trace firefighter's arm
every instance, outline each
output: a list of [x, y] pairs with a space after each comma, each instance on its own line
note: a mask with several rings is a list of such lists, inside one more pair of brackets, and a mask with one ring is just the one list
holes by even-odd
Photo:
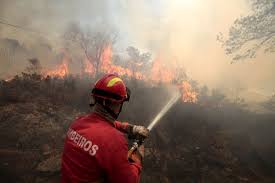
[[142, 167], [141, 163], [141, 159], [140, 161], [133, 162], [130, 162], [127, 157], [128, 147], [126, 140], [121, 138], [119, 141], [121, 142], [117, 144], [117, 146], [111, 154], [112, 155], [108, 158], [108, 165], [106, 169], [106, 171], [108, 182], [120, 183], [124, 182], [131, 183], [138, 183], [140, 179], [140, 175]]
[[131, 128], [132, 125], [128, 124], [130, 123], [124, 122], [115, 121], [114, 124], [115, 128], [120, 131], [124, 133], [128, 133], [127, 134], [130, 132]]
[[128, 134], [130, 137], [135, 138], [136, 135], [140, 135], [144, 137], [145, 138], [147, 138], [149, 135], [149, 130], [145, 127], [143, 126], [133, 125], [126, 122], [122, 122], [124, 123], [117, 121], [115, 121], [114, 124], [115, 128], [124, 133]]

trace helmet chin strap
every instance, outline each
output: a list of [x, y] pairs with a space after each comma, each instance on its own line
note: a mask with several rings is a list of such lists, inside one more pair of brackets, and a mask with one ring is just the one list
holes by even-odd
[[90, 95], [89, 101], [89, 105], [90, 107], [94, 107], [96, 103], [96, 100], [92, 97]]
[[95, 101], [90, 101], [90, 107], [93, 107], [97, 104], [101, 105], [106, 112], [115, 120], [117, 119], [122, 110], [123, 104], [124, 103], [121, 103], [118, 113], [115, 113], [113, 109], [112, 109], [108, 106], [106, 104], [106, 100], [101, 101], [93, 100]]
[[116, 113], [109, 107], [103, 104], [104, 109], [116, 120], [118, 117], [122, 109], [123, 103], [120, 105], [120, 108], [118, 112], [119, 113]]

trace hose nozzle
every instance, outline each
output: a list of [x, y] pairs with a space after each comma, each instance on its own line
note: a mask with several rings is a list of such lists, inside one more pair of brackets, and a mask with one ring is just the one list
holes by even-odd
[[139, 138], [134, 140], [134, 141], [131, 147], [128, 152], [128, 160], [134, 152], [138, 149], [138, 147], [144, 143], [144, 138], [140, 138], [142, 137]]

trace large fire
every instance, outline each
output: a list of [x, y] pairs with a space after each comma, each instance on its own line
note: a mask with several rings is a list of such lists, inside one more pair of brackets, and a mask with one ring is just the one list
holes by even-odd
[[[103, 51], [100, 58], [100, 62], [98, 68], [95, 67], [92, 63], [93, 60], [86, 58], [83, 59], [83, 66], [82, 71], [86, 74], [94, 77], [96, 73], [96, 69], [100, 70], [100, 72], [109, 73], [116, 73], [121, 76], [125, 76], [130, 78], [134, 78], [138, 80], [143, 80], [152, 84], [157, 83], [169, 83], [176, 84], [181, 92], [182, 96], [182, 102], [188, 102], [193, 103], [197, 102], [197, 93], [192, 87], [190, 83], [186, 80], [181, 79], [177, 77], [177, 70], [175, 70], [179, 68], [174, 68], [170, 67], [164, 63], [161, 56], [158, 56], [152, 63], [151, 69], [148, 70], [146, 74], [135, 70], [135, 72], [133, 68], [127, 68], [113, 64], [112, 61], [113, 54], [112, 51], [112, 46], [108, 45]], [[60, 65], [58, 65], [53, 69], [42, 72], [45, 77], [47, 76], [60, 77], [64, 77], [70, 74], [68, 65], [70, 58], [66, 51], [62, 49], [62, 60]]]

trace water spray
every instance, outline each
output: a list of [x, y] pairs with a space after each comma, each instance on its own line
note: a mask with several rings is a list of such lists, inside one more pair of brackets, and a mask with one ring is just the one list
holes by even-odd
[[152, 129], [159, 121], [167, 112], [177, 101], [180, 97], [180, 94], [178, 93], [174, 96], [172, 96], [174, 97], [170, 99], [170, 100], [164, 107], [156, 116], [153, 120], [149, 125], [147, 128], [150, 132]]
[[[150, 132], [153, 128], [160, 120], [168, 111], [178, 100], [180, 98], [180, 94], [178, 93], [172, 97], [169, 101], [155, 117], [152, 121], [147, 128]], [[128, 152], [128, 159], [134, 151], [144, 142], [144, 138], [142, 137], [137, 137], [134, 141], [134, 142], [132, 146]]]

